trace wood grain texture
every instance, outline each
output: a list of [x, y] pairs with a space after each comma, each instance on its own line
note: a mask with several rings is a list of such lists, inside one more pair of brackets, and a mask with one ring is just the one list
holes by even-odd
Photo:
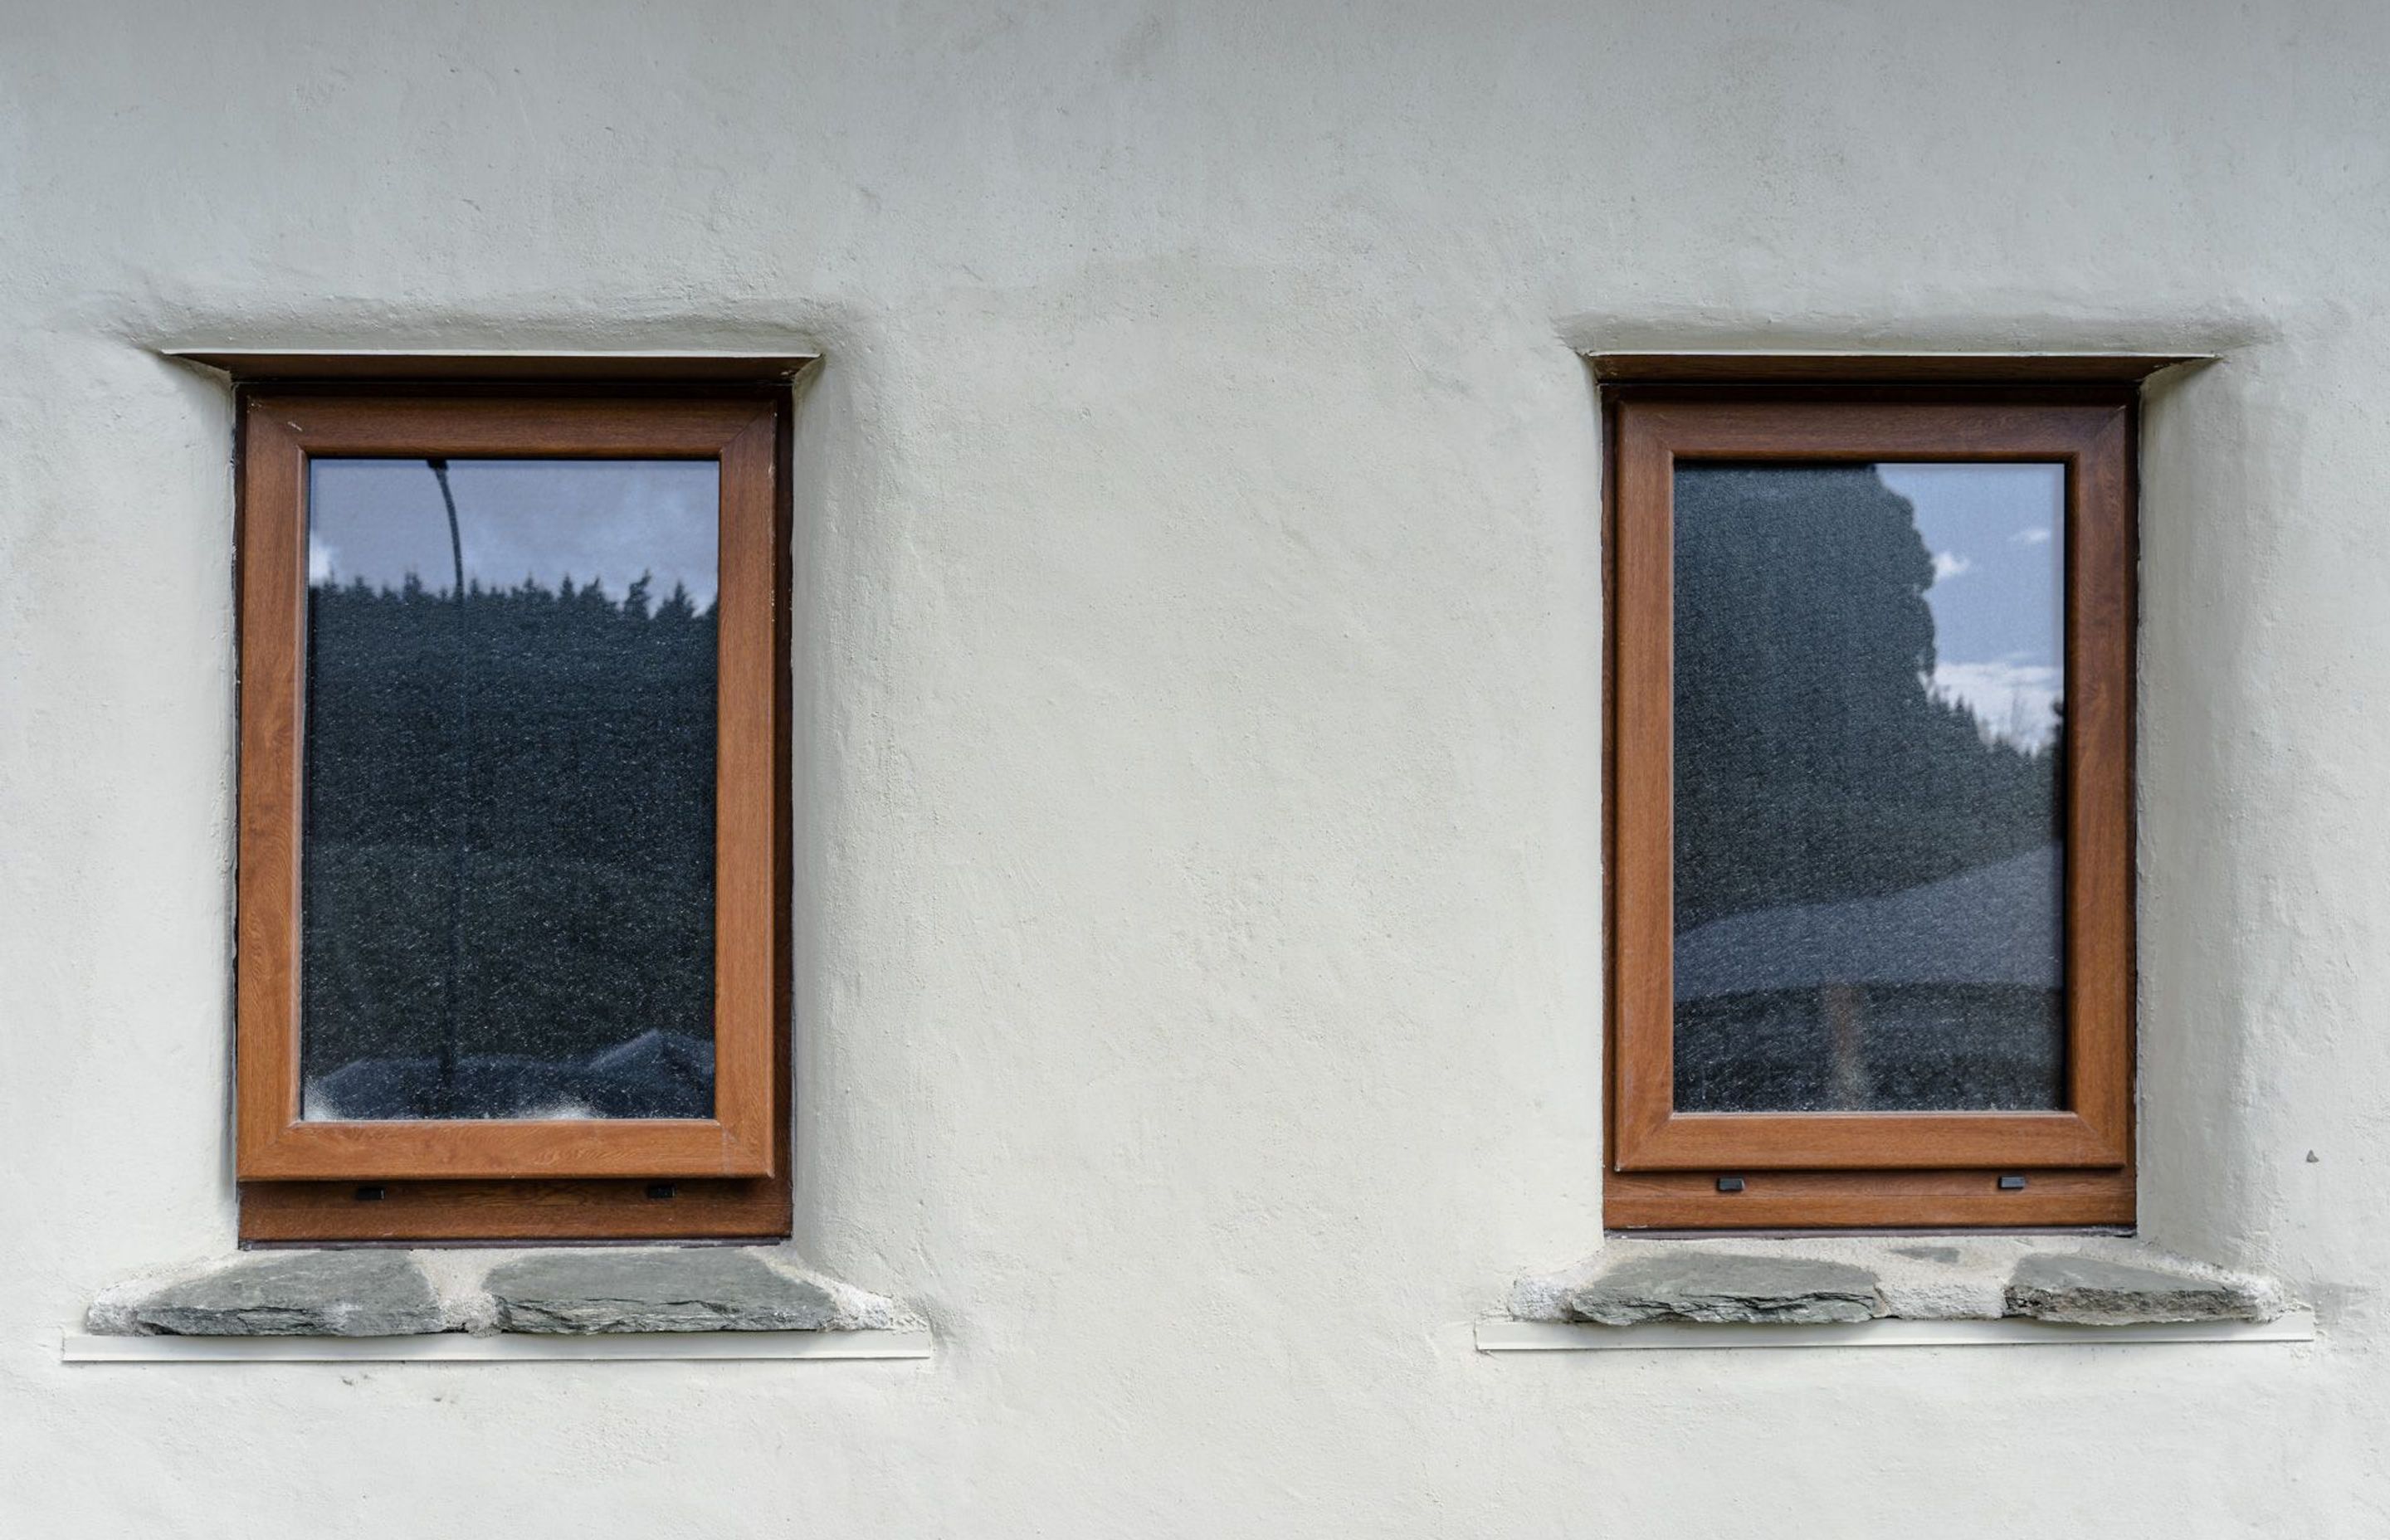
[[356, 1182], [248, 1182], [241, 1185], [239, 1238], [243, 1245], [397, 1242], [614, 1241], [782, 1238], [790, 1231], [790, 1182], [785, 1168], [777, 1176], [747, 1180], [675, 1180], [669, 1200], [649, 1197], [649, 1180], [578, 1180], [415, 1181], [375, 1184], [383, 1197], [361, 1201]]
[[2006, 1171], [1995, 1168], [1972, 1171], [1737, 1171], [1746, 1184], [1741, 1192], [1720, 1193], [1713, 1173], [1613, 1173], [1605, 1181], [1604, 1223], [1612, 1229], [1759, 1230], [1787, 1229], [2129, 1226], [2135, 1218], [2135, 1177], [2131, 1170], [2028, 1172], [2024, 1189], [2003, 1192], [1997, 1184]]
[[1611, 631], [1615, 679], [1611, 742], [1616, 827], [1610, 910], [1614, 950], [1613, 1164], [1622, 1170], [1638, 1168], [1649, 1141], [1665, 1128], [1673, 1114], [1672, 798], [1673, 545], [1668, 510], [1673, 462], [1662, 422], [1648, 411], [1619, 413], [1619, 490], [1613, 564], [1615, 595]]
[[777, 812], [779, 712], [779, 580], [776, 414], [752, 416], [722, 450], [718, 691], [721, 705], [717, 755], [715, 1020], [717, 1117], [728, 1132], [726, 1145], [737, 1163], [723, 1174], [772, 1175], [783, 1131], [775, 1121], [773, 1023], [778, 1013], [778, 982], [782, 969], [776, 887], [783, 829]]
[[[1983, 1215], [2035, 1211], [2034, 1223], [2129, 1223], [2133, 982], [2131, 765], [2133, 600], [2132, 404], [2129, 391], [2061, 392], [2042, 401], [2006, 391], [1971, 398], [1945, 391], [1910, 400], [1872, 391], [1836, 394], [1673, 391], [1609, 404], [1613, 459], [1606, 479], [1609, 732], [1610, 1177], [1604, 1213], [1613, 1226], [1745, 1224], [1749, 1219], [1713, 1220], [1715, 1174], [1803, 1175], [1790, 1189], [1771, 1176], [1770, 1191], [1831, 1195], [1834, 1213], [1905, 1213], [1910, 1217], [1797, 1220], [1818, 1224], [2012, 1224]], [[1767, 462], [2057, 461], [2068, 466], [2066, 828], [2067, 1109], [2054, 1112], [1677, 1113], [1673, 1105], [1673, 579], [1671, 507], [1677, 457]], [[2063, 1190], [2103, 1193], [2100, 1218], [2049, 1217], [2003, 1195], [1966, 1197], [1980, 1177], [2018, 1170], [2042, 1172], [2029, 1192], [2069, 1172]], [[1946, 1189], [1887, 1182], [1889, 1174], [1941, 1172]], [[2121, 1219], [2114, 1193], [2125, 1173]]]
[[[610, 1234], [783, 1233], [787, 1227], [789, 1125], [786, 957], [788, 645], [784, 398], [777, 392], [547, 397], [373, 395], [277, 390], [244, 395], [241, 464], [241, 778], [236, 1137], [246, 1239], [345, 1238], [443, 1238], [449, 1234]], [[713, 1119], [312, 1123], [299, 1118], [299, 848], [302, 797], [306, 459], [315, 455], [703, 457], [721, 461], [715, 980], [716, 1104]], [[656, 1202], [636, 1184], [604, 1179], [691, 1179], [687, 1196]], [[355, 1185], [383, 1185], [380, 1203], [355, 1203]]]
[[2065, 924], [2070, 1105], [2118, 1161], [2130, 1159], [2136, 987], [2132, 738], [2134, 716], [2136, 522], [2131, 481], [2136, 411], [2127, 404], [2088, 420], [2082, 452], [2069, 464], [2066, 709], [2067, 829]]
[[240, 791], [238, 826], [236, 1015], [236, 1145], [244, 1169], [254, 1153], [270, 1149], [299, 1105], [300, 786], [305, 564], [302, 511], [304, 467], [295, 428], [284, 415], [246, 416], [240, 449], [238, 687]]

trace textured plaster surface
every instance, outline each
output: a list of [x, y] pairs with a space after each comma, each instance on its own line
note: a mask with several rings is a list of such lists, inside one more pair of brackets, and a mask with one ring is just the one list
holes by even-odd
[[[1352, 4], [934, 0], [368, 6], [350, 0], [0, 0], [0, 1527], [33, 1535], [750, 1534], [1198, 1536], [1555, 1535], [2367, 1537], [2390, 1533], [2390, 1335], [2376, 1280], [2390, 1275], [2389, 712], [2390, 14], [2377, 0]], [[226, 391], [156, 346], [818, 350], [797, 424], [796, 1248], [813, 1265], [930, 1314], [941, 1348], [928, 1364], [62, 1367], [57, 1337], [112, 1279], [228, 1248], [234, 532]], [[2161, 1250], [2270, 1274], [2319, 1309], [2314, 1346], [1849, 1354], [1478, 1354], [1470, 1324], [1601, 1243], [1600, 436], [1582, 348], [2126, 349], [2222, 354], [2154, 391], [2142, 453], [2139, 1143], [2143, 1238]]]

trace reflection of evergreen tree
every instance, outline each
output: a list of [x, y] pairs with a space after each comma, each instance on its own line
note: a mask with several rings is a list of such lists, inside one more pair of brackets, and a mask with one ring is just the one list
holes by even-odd
[[1675, 529], [1676, 921], [1679, 933], [1724, 915], [1784, 904], [1827, 902], [1912, 887], [2025, 851], [2057, 837], [2059, 753], [1989, 740], [1965, 706], [1935, 697], [1928, 686], [1935, 662], [1933, 618], [1924, 597], [1934, 573], [1908, 505], [1867, 468], [1688, 465], [1677, 470]]
[[[310, 593], [302, 982], [306, 1069], [311, 1077], [356, 1059], [435, 1054], [442, 1040], [451, 855], [460, 837], [467, 847], [459, 1050], [465, 1054], [582, 1055], [659, 1029], [711, 1040], [716, 622], [679, 589], [653, 607], [644, 577], [617, 603], [598, 584], [469, 589], [462, 608], [410, 578], [397, 590], [322, 584]], [[469, 692], [469, 780], [459, 806], [459, 684]]]

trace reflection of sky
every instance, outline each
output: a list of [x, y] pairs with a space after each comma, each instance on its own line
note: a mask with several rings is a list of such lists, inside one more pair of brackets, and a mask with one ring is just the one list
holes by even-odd
[[[458, 459], [448, 462], [468, 579], [490, 586], [513, 586], [528, 577], [551, 589], [567, 577], [583, 586], [594, 578], [616, 599], [643, 573], [651, 575], [653, 599], [660, 601], [680, 582], [700, 610], [713, 602], [717, 587], [718, 464], [714, 461]], [[446, 592], [454, 582], [446, 514], [435, 477], [425, 460], [325, 458], [310, 462], [309, 565], [311, 581], [364, 579], [374, 586], [397, 586], [411, 571], [432, 591]]]
[[1936, 578], [1925, 596], [1934, 622], [1937, 663], [1933, 682], [1936, 693], [1965, 702], [1993, 736], [2028, 747], [2048, 742], [2056, 727], [2052, 709], [2062, 694], [2064, 467], [2057, 464], [1879, 464], [1879, 479], [1912, 505], [1916, 526], [1934, 559]]

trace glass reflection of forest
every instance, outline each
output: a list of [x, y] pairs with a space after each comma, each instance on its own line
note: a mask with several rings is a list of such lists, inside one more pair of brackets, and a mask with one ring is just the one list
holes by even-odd
[[1934, 562], [1905, 501], [1866, 467], [1680, 465], [1675, 483], [1675, 744], [1676, 1106], [1688, 1111], [2040, 1108], [2061, 1105], [2059, 887], [2060, 733], [2019, 742], [1934, 689]]
[[597, 584], [466, 588], [462, 603], [409, 577], [401, 587], [325, 583], [310, 588], [302, 962], [303, 1059], [309, 1117], [710, 1116], [716, 618], [678, 589], [658, 601], [644, 578], [615, 598]]

